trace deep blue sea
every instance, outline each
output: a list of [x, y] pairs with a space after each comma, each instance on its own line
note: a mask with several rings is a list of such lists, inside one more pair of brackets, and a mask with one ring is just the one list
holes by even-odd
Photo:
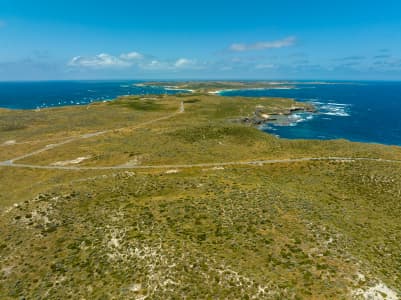
[[44, 82], [0, 82], [0, 107], [16, 109], [31, 109], [58, 106], [87, 104], [96, 101], [110, 100], [122, 95], [163, 94], [175, 94], [181, 91], [167, 90], [162, 87], [148, 87], [134, 86], [140, 81], [50, 81]]
[[326, 84], [309, 84], [301, 83], [295, 84], [295, 88], [291, 89], [236, 90], [224, 92], [220, 95], [235, 96], [247, 96], [252, 97], [256, 96], [289, 97], [301, 101], [313, 103], [319, 111], [313, 114], [295, 114], [288, 126], [264, 125], [261, 129], [284, 138], [321, 139], [334, 139], [343, 138], [355, 141], [387, 144], [392, 145], [401, 145], [401, 82], [350, 82], [344, 83], [326, 82]]
[[[332, 139], [343, 138], [355, 141], [379, 143], [393, 145], [401, 145], [401, 82], [356, 82], [338, 83], [334, 82], [318, 83], [299, 83], [291, 83], [295, 88], [286, 89], [235, 90], [222, 92], [221, 95], [233, 96], [266, 97], [288, 97], [314, 104], [319, 111], [313, 114], [307, 113], [296, 114], [292, 116], [288, 126], [266, 125], [260, 129], [284, 138], [323, 139]], [[140, 81], [53, 81], [49, 82], [0, 82], [0, 107], [18, 109], [32, 109], [46, 107], [87, 104], [91, 102], [109, 100], [121, 95], [164, 94], [175, 94], [181, 91], [164, 89], [163, 87], [147, 87], [135, 86]]]

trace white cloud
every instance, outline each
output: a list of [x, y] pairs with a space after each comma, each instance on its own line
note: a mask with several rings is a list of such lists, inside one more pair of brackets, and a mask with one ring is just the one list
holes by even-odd
[[140, 64], [140, 68], [144, 69], [145, 70], [159, 70], [168, 69], [169, 67], [167, 63], [159, 61], [160, 60], [153, 59], [153, 60]]
[[77, 56], [72, 59], [68, 64], [70, 66], [78, 67], [95, 68], [99, 68], [122, 67], [126, 67], [130, 65], [130, 63], [117, 57], [105, 53], [101, 53], [101, 54], [91, 57], [87, 57]]
[[137, 52], [130, 52], [115, 56], [105, 53], [103, 53], [90, 57], [77, 56], [71, 59], [68, 63], [69, 66], [74, 67], [98, 69], [111, 68], [125, 68], [134, 66], [144, 70], [160, 70], [173, 71], [187, 69], [199, 69], [201, 66], [194, 60], [184, 58], [180, 58], [176, 60], [159, 60], [150, 56], [145, 56]]
[[110, 55], [106, 53], [102, 53], [91, 57], [87, 57], [77, 56], [71, 59], [67, 65], [75, 67], [92, 68], [120, 68], [129, 67], [135, 64], [139, 60], [143, 59], [143, 55], [137, 52], [129, 52], [121, 55], [117, 57], [117, 56]]
[[292, 46], [296, 43], [296, 38], [294, 37], [289, 37], [279, 40], [271, 41], [259, 42], [251, 44], [236, 43], [231, 45], [229, 48], [231, 51], [240, 52], [255, 50], [274, 49]]
[[188, 67], [189, 66], [194, 65], [194, 62], [191, 60], [185, 58], [181, 58], [177, 60], [174, 64], [175, 67], [180, 68]]
[[132, 60], [136, 60], [143, 59], [144, 57], [143, 55], [137, 52], [128, 52], [130, 53], [125, 53], [120, 55], [120, 58], [123, 60], [128, 60], [126, 61]]
[[180, 58], [174, 61], [163, 61], [154, 59], [150, 61], [144, 62], [139, 65], [140, 68], [147, 70], [157, 70], [174, 71], [186, 69], [197, 69], [200, 67], [197, 63], [196, 61], [185, 58]]

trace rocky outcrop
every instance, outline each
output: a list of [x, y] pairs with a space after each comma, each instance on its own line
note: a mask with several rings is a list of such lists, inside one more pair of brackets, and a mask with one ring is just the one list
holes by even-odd
[[311, 106], [304, 106], [306, 107], [298, 106], [293, 106], [293, 107], [272, 113], [266, 113], [263, 109], [258, 107], [255, 111], [251, 117], [244, 117], [240, 119], [241, 123], [253, 125], [258, 126], [267, 123], [273, 123], [286, 116], [289, 116], [295, 113], [312, 113], [317, 112], [315, 108]]

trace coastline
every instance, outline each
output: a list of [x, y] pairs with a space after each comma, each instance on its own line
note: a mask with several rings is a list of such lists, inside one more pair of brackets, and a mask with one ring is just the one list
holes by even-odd
[[[239, 91], [243, 91], [262, 90], [281, 90], [298, 89], [294, 86], [290, 86], [286, 87], [270, 87], [252, 88], [248, 88], [230, 89], [224, 89], [212, 91], [207, 92], [210, 94], [221, 95], [225, 92]], [[279, 85], [279, 83], [272, 83], [270, 84], [275, 84]]]
[[33, 110], [60, 107], [82, 105], [88, 105], [92, 103], [107, 102], [123, 96], [142, 96], [187, 93], [193, 91], [173, 88], [165, 88], [161, 86], [150, 87], [143, 84], [125, 81], [56, 81], [54, 82], [3, 83], [0, 87], [0, 108], [10, 110]]
[[186, 92], [195, 93], [195, 90], [191, 89], [184, 89], [176, 87], [172, 87], [166, 86], [164, 88], [165, 90], [176, 91], [182, 91]]
[[103, 103], [110, 102], [115, 100], [119, 97], [132, 96], [130, 95], [121, 95], [116, 98], [104, 99], [94, 100], [86, 103], [80, 102], [76, 102], [67, 104], [56, 105], [40, 106], [28, 108], [12, 107], [0, 107], [0, 112], [3, 111], [16, 111], [20, 110], [25, 111], [39, 111], [47, 109], [56, 109], [72, 107], [79, 106], [87, 106], [98, 103]]
[[378, 84], [342, 83], [333, 82], [324, 84], [317, 82], [302, 86], [303, 82], [295, 89], [285, 90], [267, 88], [263, 89], [258, 88], [238, 89], [216, 89], [210, 93], [230, 97], [276, 97], [291, 98], [301, 102], [310, 103], [316, 107], [316, 113], [310, 114], [296, 113], [290, 119], [286, 119], [282, 122], [263, 124], [260, 129], [266, 132], [286, 139], [327, 140], [344, 139], [355, 142], [372, 143], [393, 146], [401, 146], [400, 121], [395, 115], [388, 112], [399, 110], [399, 102], [393, 100], [400, 99], [401, 84], [397, 83]]
[[179, 86], [161, 85], [155, 85], [143, 83], [137, 83], [139, 84], [134, 84], [134, 86], [141, 87], [151, 87], [149, 88], [160, 87], [164, 89], [164, 90], [171, 91], [180, 91], [193, 93], [196, 91], [192, 89], [188, 89], [177, 87]]
[[[175, 94], [200, 95], [216, 95], [224, 97], [282, 98], [292, 99], [313, 105], [316, 109], [313, 113], [309, 112], [294, 112], [290, 115], [271, 117], [266, 121], [262, 118], [257, 118], [251, 123], [266, 124], [259, 129], [265, 132], [289, 139], [311, 139], [326, 140], [342, 138], [352, 141], [383, 144], [388, 145], [400, 145], [400, 138], [397, 132], [397, 122], [392, 115], [386, 115], [383, 107], [374, 103], [374, 96], [387, 92], [389, 85], [358, 85], [342, 84], [338, 87], [334, 87], [337, 83], [330, 83], [314, 82], [315, 88], [290, 85], [286, 81], [284, 87], [282, 82], [265, 82], [271, 86], [266, 87], [252, 86], [263, 84], [259, 82], [183, 82], [181, 86], [179, 82], [131, 83], [131, 86], [137, 86], [138, 94], [130, 93], [128, 89], [120, 89], [121, 82], [117, 81], [112, 84], [106, 84], [106, 90], [99, 90], [98, 99], [87, 99], [85, 94], [76, 96], [70, 102], [68, 96], [64, 102], [56, 102], [46, 105], [46, 101], [41, 105], [30, 106], [29, 102], [18, 102], [18, 97], [12, 102], [2, 101], [6, 104], [0, 108], [4, 115], [5, 111], [20, 110], [40, 111], [46, 109], [79, 106], [87, 106], [96, 103], [108, 102], [122, 96], [131, 96], [146, 97], [152, 94], [157, 95]], [[373, 98], [370, 103], [356, 102], [371, 96], [363, 92], [369, 88], [376, 88], [376, 94], [372, 94]], [[231, 86], [243, 85], [251, 87], [231, 88], [214, 88], [218, 86]], [[363, 128], [367, 120], [374, 129], [368, 132]], [[83, 87], [83, 91], [94, 90], [85, 83]], [[110, 86], [116, 95], [110, 95]], [[31, 99], [36, 99], [38, 95], [33, 93]], [[398, 99], [396, 95], [391, 94], [391, 99]], [[29, 99], [30, 92], [28, 90], [25, 97]], [[377, 115], [376, 109], [380, 109], [381, 115]], [[101, 83], [96, 86], [104, 87], [105, 83]], [[107, 94], [112, 97], [106, 98], [102, 97]], [[41, 99], [30, 103], [40, 103]], [[354, 126], [353, 130], [349, 130], [349, 126]], [[391, 110], [389, 105], [385, 110]], [[385, 129], [386, 135], [381, 134]], [[387, 122], [390, 116], [391, 122]], [[92, 95], [90, 91], [86, 93]], [[398, 107], [393, 107], [394, 111]], [[399, 91], [398, 87], [395, 92]], [[389, 128], [390, 124], [394, 125]]]

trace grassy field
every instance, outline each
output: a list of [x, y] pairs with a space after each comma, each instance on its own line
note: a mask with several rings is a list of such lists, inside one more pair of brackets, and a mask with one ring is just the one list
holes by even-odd
[[[239, 122], [240, 118], [252, 116], [256, 109], [269, 113], [278, 113], [294, 106], [308, 106], [290, 99], [225, 97], [202, 94], [189, 94], [176, 96], [124, 97], [112, 102], [35, 111], [0, 111], [0, 160], [9, 160], [71, 138], [70, 142], [15, 161], [15, 163], [36, 166], [70, 166], [76, 169], [47, 169], [0, 167], [0, 299], [307, 299], [370, 299], [399, 299], [401, 287], [401, 163], [385, 161], [361, 161], [357, 160], [285, 162], [261, 165], [190, 166], [183, 168], [173, 165], [314, 157], [378, 158], [401, 161], [401, 148], [374, 144], [353, 143], [345, 140], [323, 141], [281, 139]], [[124, 166], [128, 169], [87, 169], [83, 167], [104, 167]], [[86, 138], [73, 138], [96, 132], [105, 132]], [[178, 114], [182, 102], [186, 111]], [[139, 170], [138, 166], [154, 166]]]

